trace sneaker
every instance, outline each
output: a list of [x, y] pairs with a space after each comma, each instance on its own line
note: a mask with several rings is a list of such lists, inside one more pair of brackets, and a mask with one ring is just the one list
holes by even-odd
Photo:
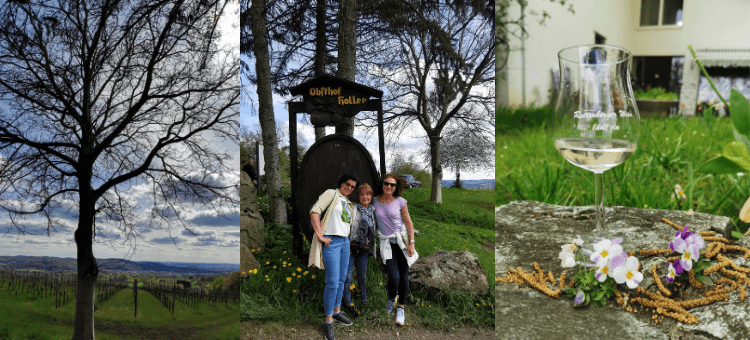
[[331, 324], [326, 323], [324, 326], [324, 328], [325, 340], [335, 340], [334, 329], [332, 322]]
[[397, 311], [397, 315], [395, 321], [396, 324], [400, 326], [403, 326], [405, 321], [405, 316], [404, 309], [402, 308], [398, 308]]
[[389, 300], [387, 305], [386, 307], [386, 311], [388, 315], [392, 312], [395, 302], [396, 301]]
[[353, 317], [358, 317], [360, 313], [359, 311], [353, 303], [350, 303], [352, 304], [342, 306], [345, 312]]
[[351, 326], [352, 324], [351, 320], [348, 319], [344, 313], [345, 312], [341, 312], [337, 314], [335, 314], [332, 316], [334, 321], [340, 323], [345, 326]]

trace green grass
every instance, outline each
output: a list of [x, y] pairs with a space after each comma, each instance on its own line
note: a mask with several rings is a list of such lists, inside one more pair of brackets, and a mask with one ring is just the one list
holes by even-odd
[[[465, 325], [494, 326], [494, 207], [492, 203], [493, 191], [450, 188], [443, 188], [443, 203], [439, 205], [429, 203], [430, 188], [405, 190], [404, 195], [414, 227], [424, 235], [417, 238], [416, 249], [422, 258], [428, 256], [437, 250], [455, 251], [468, 250], [477, 255], [486, 273], [490, 289], [490, 294], [479, 296], [453, 291], [444, 292], [438, 296], [428, 296], [419, 292], [412, 292], [407, 312], [413, 317], [409, 320], [427, 327], [442, 329]], [[241, 319], [265, 322], [278, 322], [289, 325], [309, 323], [320, 324], [324, 318], [321, 298], [325, 280], [323, 271], [313, 267], [307, 267], [307, 256], [300, 260], [292, 256], [291, 226], [267, 226], [264, 234], [266, 246], [256, 254], [261, 266], [257, 273], [249, 275], [242, 284]], [[353, 327], [381, 327], [393, 325], [393, 319], [383, 311], [387, 297], [387, 277], [381, 268], [381, 260], [369, 258], [367, 274], [367, 293], [370, 304], [360, 309], [361, 313]], [[354, 288], [354, 301], [358, 302], [358, 288]], [[305, 251], [309, 251], [309, 242], [305, 241]]]
[[[165, 338], [162, 334], [170, 334], [179, 338], [196, 337], [203, 339], [239, 339], [239, 305], [231, 303], [227, 306], [217, 303], [215, 308], [202, 303], [197, 310], [177, 301], [174, 316], [150, 293], [143, 291], [138, 292], [138, 316], [134, 319], [133, 293], [131, 289], [124, 289], [119, 291], [102, 304], [95, 313], [95, 334], [98, 339], [114, 339]], [[58, 309], [55, 309], [54, 297], [40, 298], [21, 293], [17, 295], [8, 293], [6, 284], [0, 291], [0, 339], [70, 339], [73, 332], [72, 328], [75, 310], [75, 300]], [[75, 292], [71, 289], [69, 293], [74, 296]]]
[[[637, 151], [624, 163], [604, 173], [605, 201], [606, 206], [621, 206], [677, 210], [689, 210], [727, 216], [733, 219], [738, 227], [744, 229], [747, 225], [737, 219], [741, 206], [750, 195], [750, 184], [745, 176], [729, 175], [709, 176], [693, 172], [699, 165], [721, 152], [723, 147], [734, 140], [731, 120], [727, 118], [716, 118], [708, 116], [689, 119], [676, 117], [664, 119], [654, 118], [642, 119], [642, 129]], [[517, 200], [531, 200], [560, 205], [593, 205], [594, 197], [593, 174], [570, 164], [561, 157], [554, 147], [550, 130], [547, 126], [551, 107], [527, 110], [498, 109], [498, 114], [503, 126], [511, 126], [512, 121], [528, 115], [536, 118], [526, 120], [539, 123], [511, 129], [498, 130], [496, 138], [496, 181], [495, 204], [502, 205]], [[680, 184], [686, 196], [685, 200], [670, 198], [675, 184]]]

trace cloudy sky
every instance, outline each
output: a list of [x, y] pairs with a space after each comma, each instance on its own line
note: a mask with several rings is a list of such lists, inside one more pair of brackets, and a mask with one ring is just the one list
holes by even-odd
[[[184, 225], [175, 220], [159, 223], [150, 223], [148, 218], [153, 207], [151, 183], [141, 182], [127, 188], [125, 196], [128, 201], [138, 205], [137, 216], [143, 217], [137, 224], [137, 230], [141, 238], [137, 240], [135, 253], [130, 260], [137, 261], [159, 261], [239, 264], [239, 208], [226, 207], [221, 209], [226, 218], [218, 216], [215, 211], [187, 204], [180, 207]], [[36, 256], [43, 255], [59, 257], [76, 257], [76, 247], [73, 241], [73, 234], [77, 224], [75, 202], [64, 202], [64, 207], [55, 211], [63, 227], [49, 235], [19, 235], [10, 225], [7, 214], [0, 214], [0, 255], [23, 255]], [[239, 56], [239, 19], [237, 2], [231, 2], [230, 7], [222, 20], [223, 44], [230, 45]], [[94, 244], [94, 256], [98, 258], [125, 258], [132, 250], [132, 243], [121, 244], [117, 241], [113, 244]], [[210, 141], [210, 147], [219, 150], [228, 150], [234, 157], [230, 166], [235, 169], [239, 161], [239, 147], [235, 142], [206, 135], [206, 139]], [[46, 220], [32, 217], [26, 223], [30, 230], [37, 229], [46, 229]], [[224, 184], [233, 184], [239, 182], [239, 174], [232, 173], [223, 178], [214, 178]], [[112, 226], [100, 225], [104, 234], [116, 235], [116, 231]], [[191, 228], [192, 234], [185, 227]]]

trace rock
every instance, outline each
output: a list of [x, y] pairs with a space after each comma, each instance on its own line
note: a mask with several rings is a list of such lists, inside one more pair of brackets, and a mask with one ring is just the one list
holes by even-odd
[[245, 272], [255, 269], [260, 268], [260, 264], [254, 255], [252, 251], [248, 249], [245, 245], [240, 245], [241, 251], [240, 257], [241, 261], [241, 266], [240, 271]]
[[[654, 324], [651, 312], [630, 313], [616, 306], [574, 308], [571, 300], [551, 298], [526, 286], [497, 282], [495, 291], [496, 305], [496, 339], [561, 339], [587, 337], [606, 339], [748, 339], [747, 331], [750, 327], [750, 301], [738, 302], [739, 294], [736, 290], [730, 293], [729, 304], [718, 303], [689, 310], [700, 320], [698, 324], [683, 324], [669, 318], [658, 324]], [[562, 269], [558, 256], [561, 244], [570, 243], [578, 234], [586, 240], [594, 228], [594, 207], [564, 207], [529, 201], [518, 201], [496, 208], [496, 240], [495, 244], [496, 276], [503, 277], [509, 268], [521, 267], [528, 271], [533, 271], [533, 262], [537, 262], [544, 271], [551, 271], [557, 279], [565, 270], [568, 280], [576, 274], [574, 268]], [[701, 213], [687, 214], [681, 211], [656, 210], [621, 207], [606, 207], [606, 223], [612, 231], [608, 238], [620, 237], [625, 251], [648, 249], [665, 249], [677, 230], [661, 221], [666, 218], [679, 225], [689, 225], [692, 231], [714, 230], [721, 234], [731, 226], [730, 218]], [[660, 274], [666, 274], [666, 261], [659, 257], [636, 255], [641, 262], [644, 279], [640, 286], [655, 291], [650, 267], [656, 264]], [[730, 256], [736, 264], [747, 267], [748, 261]], [[750, 242], [746, 237], [737, 243], [746, 247]], [[619, 288], [625, 293], [632, 293], [626, 288]], [[592, 245], [588, 243], [583, 246], [592, 250]], [[659, 278], [665, 282], [663, 275]]]
[[258, 204], [257, 193], [250, 178], [245, 172], [241, 172], [240, 198], [241, 200], [240, 225], [241, 271], [246, 271], [261, 267], [251, 250], [263, 249], [264, 244], [263, 232], [264, 226], [264, 221], [259, 211]]
[[422, 288], [443, 290], [449, 288], [465, 291], [474, 294], [487, 294], [489, 290], [486, 274], [481, 265], [476, 255], [468, 251], [450, 252], [439, 250], [428, 256], [419, 259], [409, 270], [409, 279], [418, 289]]

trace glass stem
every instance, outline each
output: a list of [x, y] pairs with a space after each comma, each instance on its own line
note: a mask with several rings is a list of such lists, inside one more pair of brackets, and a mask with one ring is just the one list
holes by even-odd
[[604, 190], [603, 181], [603, 172], [595, 172], [595, 198], [596, 210], [597, 214], [596, 223], [596, 228], [595, 230], [600, 232], [604, 230], [605, 213], [604, 208], [604, 201], [603, 188]]

